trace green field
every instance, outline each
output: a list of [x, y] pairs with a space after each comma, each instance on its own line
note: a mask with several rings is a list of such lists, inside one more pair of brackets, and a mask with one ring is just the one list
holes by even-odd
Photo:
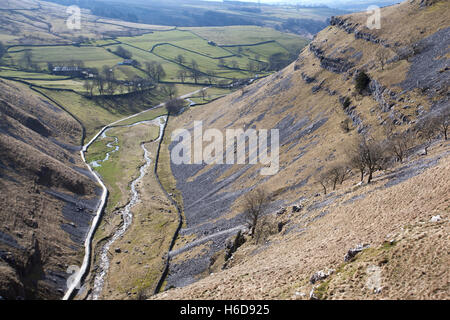
[[[230, 83], [235, 79], [252, 78], [256, 73], [248, 71], [250, 60], [259, 63], [267, 62], [270, 56], [277, 53], [296, 54], [308, 41], [298, 36], [279, 32], [272, 29], [253, 26], [236, 26], [234, 27], [219, 27], [187, 28], [165, 31], [156, 31], [133, 37], [121, 37], [102, 40], [91, 40], [80, 45], [18, 46], [10, 47], [3, 59], [4, 66], [0, 71], [0, 76], [26, 80], [32, 84], [42, 87], [50, 88], [71, 89], [84, 94], [83, 79], [71, 79], [67, 76], [56, 76], [48, 73], [48, 64], [55, 66], [64, 66], [69, 65], [75, 61], [81, 61], [85, 68], [94, 68], [101, 70], [105, 67], [111, 68], [117, 80], [129, 81], [137, 77], [146, 78], [145, 63], [154, 61], [161, 64], [165, 72], [165, 76], [160, 81], [177, 83], [181, 81], [179, 74], [181, 69], [188, 73], [192, 66], [192, 60], [197, 62], [201, 74], [198, 83]], [[132, 53], [132, 59], [138, 62], [140, 66], [118, 65], [124, 60], [113, 52], [120, 46]], [[26, 52], [31, 53], [31, 67], [26, 64]], [[195, 79], [188, 75], [184, 81], [193, 84]], [[184, 61], [180, 63], [176, 60], [179, 55], [183, 56]], [[206, 75], [214, 73], [212, 78]], [[260, 76], [267, 72], [258, 72]], [[216, 45], [207, 41], [214, 41]]]
[[190, 97], [189, 99], [197, 104], [204, 104], [216, 99], [217, 99], [226, 95], [233, 92], [232, 90], [228, 89], [224, 89], [211, 87], [205, 90], [205, 94], [204, 96], [200, 93], [198, 93]]
[[42, 73], [22, 71], [14, 68], [4, 67], [0, 67], [0, 77], [8, 77], [20, 79], [40, 80], [64, 80], [70, 78], [66, 76], [61, 76]]
[[[0, 77], [21, 81], [27, 83], [59, 104], [77, 118], [86, 128], [86, 138], [89, 139], [105, 125], [152, 107], [168, 99], [167, 92], [162, 90], [167, 83], [175, 83], [177, 97], [209, 86], [204, 95], [198, 93], [190, 99], [197, 104], [203, 104], [227, 94], [233, 91], [219, 86], [230, 84], [236, 80], [268, 75], [269, 71], [260, 69], [268, 62], [271, 55], [279, 53], [293, 57], [307, 42], [303, 37], [279, 32], [272, 29], [252, 26], [229, 27], [185, 28], [151, 32], [138, 36], [120, 37], [101, 40], [88, 40], [78, 45], [48, 45], [30, 46], [22, 45], [9, 47], [1, 62]], [[54, 75], [49, 73], [49, 66], [71, 66], [76, 63], [85, 68], [101, 70], [106, 66], [113, 72], [118, 86], [112, 90], [113, 96], [101, 96], [97, 86], [92, 91], [93, 97], [88, 98], [89, 90], [85, 89], [86, 80], [77, 75]], [[137, 94], [123, 94], [135, 90], [134, 82], [136, 78], [147, 79], [148, 75], [145, 70], [147, 62], [157, 62], [163, 67], [165, 74], [161, 79], [158, 88], [149, 86], [146, 92]], [[114, 53], [120, 46], [130, 52], [137, 65], [122, 65], [123, 59]], [[126, 122], [145, 120], [166, 113], [165, 109], [154, 110]], [[200, 73], [197, 82], [190, 73], [194, 60]], [[183, 82], [179, 74], [182, 69], [187, 75]], [[179, 56], [183, 56], [183, 61], [177, 61]]]
[[298, 48], [306, 45], [308, 41], [305, 39], [293, 34], [284, 33], [270, 28], [254, 26], [230, 26], [226, 27], [198, 27], [182, 28], [182, 30], [188, 30], [196, 34], [200, 37], [216, 42], [219, 46], [255, 44], [268, 41], [275, 40], [284, 47], [289, 48]]
[[104, 66], [112, 66], [116, 65], [123, 60], [103, 48], [92, 46], [48, 46], [27, 47], [23, 46], [11, 48], [8, 52], [8, 56], [4, 59], [6, 64], [15, 65], [13, 66], [21, 67], [20, 62], [23, 58], [26, 50], [31, 51], [32, 55], [32, 61], [42, 69], [46, 70], [49, 62], [55, 65], [64, 65], [69, 63], [74, 60], [82, 61], [87, 68], [96, 68], [100, 69]]
[[64, 107], [68, 111], [82, 122], [86, 129], [86, 137], [88, 141], [104, 126], [122, 118], [126, 117], [126, 114], [120, 113], [113, 110], [107, 110], [92, 100], [88, 99], [77, 93], [68, 91], [58, 91], [43, 89], [37, 89], [41, 92]]
[[167, 111], [165, 107], [162, 107], [154, 109], [141, 113], [143, 114], [136, 115], [135, 117], [125, 120], [122, 121], [116, 124], [118, 126], [125, 126], [134, 124], [138, 122], [152, 120], [160, 116], [166, 115]]
[[169, 43], [176, 46], [202, 54], [206, 55], [212, 58], [218, 58], [230, 55], [230, 52], [219, 47], [208, 44], [208, 41], [189, 31], [173, 30], [172, 31], [156, 32], [137, 37], [129, 38], [124, 37], [116, 39], [123, 43], [127, 43], [135, 46], [147, 51], [150, 51], [155, 45]]

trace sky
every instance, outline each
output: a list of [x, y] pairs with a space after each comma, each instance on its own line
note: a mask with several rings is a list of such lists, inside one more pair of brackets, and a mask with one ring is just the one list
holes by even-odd
[[[367, 3], [386, 2], [397, 3], [402, 1], [403, 0], [392, 1], [386, 0], [382, 1], [372, 0], [261, 0], [261, 3], [295, 3], [307, 5], [318, 4], [325, 4], [335, 6], [341, 4], [363, 4]], [[250, 2], [258, 2], [258, 0], [241, 0], [239, 1]], [[207, 0], [210, 1], [223, 1], [221, 0]]]

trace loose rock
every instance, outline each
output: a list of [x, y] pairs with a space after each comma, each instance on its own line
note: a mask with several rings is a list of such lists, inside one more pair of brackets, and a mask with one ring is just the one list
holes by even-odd
[[322, 270], [321, 270], [317, 272], [313, 275], [311, 276], [310, 281], [311, 284], [314, 284], [319, 281], [323, 280], [327, 278], [332, 274], [333, 274], [335, 270], [331, 269], [326, 272]]
[[345, 256], [344, 259], [345, 262], [349, 261], [354, 257], [360, 252], [364, 250], [365, 249], [369, 248], [370, 246], [369, 244], [365, 244], [363, 245], [359, 245], [354, 248], [350, 249]]
[[435, 223], [440, 221], [442, 219], [440, 215], [436, 215], [438, 216], [434, 216], [430, 219], [430, 223], [431, 222]]

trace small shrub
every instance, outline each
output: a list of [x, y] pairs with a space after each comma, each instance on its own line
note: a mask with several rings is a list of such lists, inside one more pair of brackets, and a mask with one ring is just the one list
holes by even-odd
[[347, 133], [351, 130], [350, 119], [346, 118], [348, 119], [343, 120], [340, 125], [341, 129], [345, 132], [343, 133]]
[[[251, 231], [252, 238], [255, 238], [256, 232], [260, 218], [262, 218], [269, 205], [271, 201], [272, 196], [263, 189], [262, 188], [258, 188], [250, 192], [245, 195], [242, 206], [245, 213], [245, 218], [249, 227]], [[264, 220], [261, 224], [264, 225]]]
[[369, 84], [371, 80], [369, 76], [363, 71], [362, 71], [358, 73], [355, 79], [356, 85], [355, 83], [355, 88], [359, 94], [361, 94], [367, 89]]
[[345, 99], [343, 99], [342, 104], [344, 110], [348, 108], [349, 107], [351, 103], [351, 99], [349, 97], [345, 97]]

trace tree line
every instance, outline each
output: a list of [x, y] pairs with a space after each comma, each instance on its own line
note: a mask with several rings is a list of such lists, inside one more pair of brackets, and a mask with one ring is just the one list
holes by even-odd
[[347, 152], [347, 159], [341, 162], [332, 164], [323, 169], [316, 176], [316, 180], [322, 187], [325, 195], [330, 187], [334, 191], [338, 185], [342, 185], [345, 180], [349, 177], [353, 170], [357, 171], [360, 177], [362, 183], [367, 176], [367, 183], [372, 183], [374, 173], [381, 170], [386, 171], [396, 163], [402, 163], [407, 157], [410, 150], [417, 145], [422, 145], [424, 149], [424, 155], [428, 155], [428, 149], [436, 138], [440, 137], [444, 140], [448, 140], [448, 134], [450, 123], [450, 107], [446, 107], [440, 112], [433, 113], [422, 119], [412, 128], [403, 132], [394, 132], [393, 126], [385, 126], [385, 131], [386, 139], [382, 141], [378, 141], [374, 138], [367, 135], [363, 135], [352, 144]]

